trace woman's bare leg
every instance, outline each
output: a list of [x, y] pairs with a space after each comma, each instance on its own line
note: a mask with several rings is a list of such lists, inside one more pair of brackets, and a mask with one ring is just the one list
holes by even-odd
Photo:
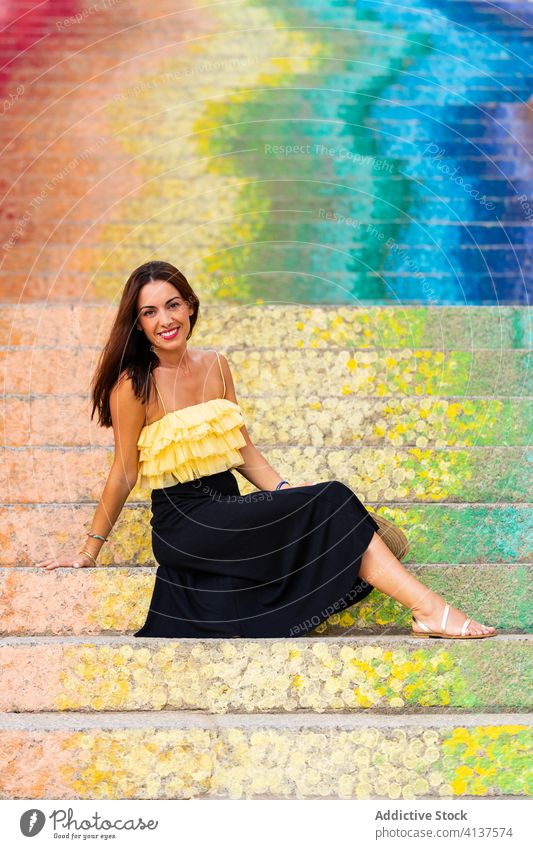
[[[431, 630], [440, 631], [442, 615], [445, 602], [442, 596], [433, 591], [408, 572], [383, 541], [376, 531], [362, 558], [359, 575], [370, 584], [412, 610], [417, 619], [421, 619]], [[445, 631], [451, 634], [458, 634], [467, 616], [458, 609], [451, 606]], [[493, 627], [487, 627], [472, 619], [466, 631], [467, 634], [479, 634], [495, 631]], [[422, 633], [424, 631], [415, 625], [414, 629]]]

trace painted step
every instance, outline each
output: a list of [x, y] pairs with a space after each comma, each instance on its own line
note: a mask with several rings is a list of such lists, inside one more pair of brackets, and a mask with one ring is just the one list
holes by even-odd
[[[326, 268], [337, 258], [332, 256], [335, 252], [327, 243], [327, 230], [324, 230], [325, 243], [314, 244], [311, 252], [308, 244], [300, 247], [289, 232], [287, 240], [269, 240], [263, 245], [246, 246], [246, 261], [249, 275], [254, 276], [271, 268], [293, 267], [312, 274], [315, 269]], [[482, 246], [484, 250], [459, 246], [448, 244], [442, 261], [447, 268], [460, 265], [464, 272], [485, 273], [513, 271], [519, 276], [522, 271], [530, 277], [533, 270], [533, 261], [530, 248], [517, 246], [507, 248]], [[429, 246], [425, 249], [414, 248], [411, 253], [409, 247], [403, 256], [404, 262], [402, 267], [407, 270], [416, 264], [416, 270], [427, 276], [435, 272], [436, 261], [440, 259], [438, 249]], [[417, 188], [421, 196], [432, 197], [442, 194], [443, 188], [442, 181], [426, 179], [426, 186]], [[353, 190], [370, 193], [387, 190], [385, 184], [376, 187], [373, 180], [360, 185], [358, 178]], [[378, 247], [389, 256], [391, 248], [385, 246], [390, 234], [385, 233], [379, 242], [374, 237], [366, 241], [372, 244], [371, 253], [376, 254]], [[102, 251], [84, 252], [78, 261], [95, 265]], [[453, 206], [457, 198], [464, 197], [464, 189], [458, 188], [454, 191], [447, 190], [449, 204]], [[480, 190], [488, 196], [495, 194], [495, 189], [485, 181], [480, 180]], [[344, 276], [347, 291], [352, 291], [349, 267]], [[112, 252], [106, 264], [109, 269], [116, 266], [116, 256]], [[146, 249], [138, 248], [139, 265], [146, 254]], [[127, 279], [126, 270], [116, 269], [117, 276]], [[347, 265], [353, 262], [352, 258], [348, 259], [344, 242], [345, 253], [343, 258]], [[357, 264], [365, 260], [356, 248]], [[381, 270], [378, 257], [373, 266], [374, 270]], [[68, 265], [62, 271], [67, 274], [71, 271]], [[393, 251], [398, 250], [397, 243], [393, 240]], [[313, 238], [308, 229], [307, 242]], [[386, 183], [392, 182], [393, 178], [387, 177]], [[298, 297], [302, 297], [297, 290], [293, 290]], [[267, 277], [273, 277], [270, 269]], [[272, 299], [272, 289], [268, 295]], [[85, 259], [85, 252], [90, 255]]]
[[[399, 395], [404, 396], [439, 395], [507, 397], [533, 394], [533, 378], [528, 367], [529, 352], [525, 350], [494, 351], [490, 350], [456, 351], [451, 352], [389, 348], [378, 351], [341, 349], [308, 350], [304, 355], [301, 351], [276, 348], [250, 351], [240, 348], [220, 350], [228, 355], [238, 393], [253, 394], [264, 392], [267, 385], [272, 396], [285, 396], [300, 392], [305, 384], [312, 396], [353, 394], [370, 396]], [[17, 394], [90, 391], [90, 384], [98, 356], [97, 350], [81, 349], [65, 369], [65, 357], [72, 353], [69, 349], [16, 347], [0, 349], [0, 363], [5, 375], [4, 391]]]
[[[244, 396], [239, 392], [238, 399], [254, 443], [265, 448], [276, 445], [351, 447], [358, 446], [383, 446], [433, 448], [472, 448], [486, 446], [529, 446], [533, 408], [533, 399], [516, 397], [511, 399], [448, 397], [396, 397], [366, 398], [359, 395], [314, 398], [299, 392], [289, 397]], [[91, 416], [92, 404], [86, 395], [76, 394], [30, 395], [5, 394], [0, 415], [0, 426], [5, 445], [12, 447], [33, 446], [114, 446], [113, 429], [101, 428]]]
[[[345, 249], [340, 252], [333, 247], [327, 257], [313, 258], [319, 271], [328, 265], [328, 300], [342, 303], [348, 300], [381, 305], [389, 303], [391, 298], [408, 306], [415, 305], [421, 301], [456, 304], [469, 300], [473, 304], [484, 305], [493, 303], [496, 296], [501, 304], [528, 304], [528, 288], [533, 282], [533, 272], [494, 267], [489, 273], [485, 265], [480, 272], [466, 264], [449, 273], [435, 269], [434, 263], [424, 274], [414, 275], [411, 264], [405, 263], [400, 271], [382, 265], [375, 257], [375, 252], [369, 244], [366, 254], [361, 257], [360, 269], [371, 263], [378, 268], [374, 272], [342, 270], [347, 263]], [[316, 282], [317, 275], [306, 267], [293, 272], [278, 272], [273, 280], [272, 271], [247, 265], [247, 272], [226, 278], [231, 282], [224, 290], [224, 295], [247, 303], [254, 299], [260, 302], [267, 289], [270, 302], [283, 302], [289, 290], [303, 301], [320, 301], [324, 288]], [[114, 296], [116, 273], [112, 278], [98, 275], [98, 283], [103, 291], [107, 285], [110, 297]], [[196, 280], [201, 291], [210, 285], [210, 281], [207, 276]], [[245, 289], [247, 279], [253, 277], [253, 285]], [[436, 219], [443, 218], [440, 211]]]
[[[97, 567], [85, 569], [62, 568], [49, 572], [37, 567], [0, 568], [0, 633], [5, 636], [132, 634], [143, 625], [149, 606], [157, 567]], [[469, 564], [432, 566], [409, 563], [409, 571], [472, 618], [494, 626], [501, 632], [533, 632], [533, 610], [531, 604], [533, 588], [533, 564]], [[332, 611], [328, 619], [313, 629], [309, 636], [352, 636], [361, 632], [378, 634], [400, 632], [405, 636], [411, 625], [410, 611], [379, 591], [375, 589], [366, 599], [348, 608]]]
[[[478, 307], [370, 306], [366, 307], [310, 305], [260, 304], [245, 307], [241, 304], [215, 304], [202, 300], [201, 317], [196, 327], [194, 342], [200, 347], [237, 348], [278, 347], [281, 338], [284, 348], [299, 347], [423, 348], [440, 350], [507, 349], [527, 348], [531, 343], [531, 309], [524, 307]], [[108, 303], [43, 303], [2, 304], [0, 319], [0, 342], [6, 345], [102, 348], [113, 323], [117, 308]]]
[[16, 637], [0, 639], [0, 712], [194, 710], [204, 714], [236, 712], [250, 713], [310, 711], [314, 712], [339, 711], [343, 713], [371, 709], [379, 712], [404, 713], [438, 709], [475, 712], [528, 711], [532, 706], [531, 688], [533, 635], [500, 635], [484, 640], [481, 648], [478, 640], [437, 640], [387, 636], [368, 636], [321, 639], [305, 637], [286, 639], [166, 639], [123, 637]]
[[[353, 446], [349, 448], [294, 445], [271, 446], [258, 444], [252, 429], [251, 435], [258, 448], [267, 454], [270, 463], [291, 481], [343, 479], [361, 499], [407, 502], [504, 503], [528, 502], [531, 490], [531, 453], [525, 448], [490, 447], [457, 449], [426, 448], [423, 436], [416, 440], [422, 447], [399, 450], [391, 446], [383, 448]], [[114, 451], [110, 449], [87, 447], [70, 448], [56, 447], [0, 448], [0, 487], [11, 503], [65, 502], [66, 498], [74, 502], [98, 501], [113, 461]], [[150, 500], [150, 490], [138, 484], [130, 494], [130, 500]], [[241, 494], [257, 492], [257, 488], [236, 472]]]
[[[532, 563], [533, 515], [528, 504], [510, 504], [460, 505], [450, 504], [376, 505], [370, 499], [365, 506], [397, 523], [406, 533], [410, 546], [407, 562], [428, 563]], [[29, 566], [61, 551], [79, 549], [94, 515], [94, 503], [72, 504], [6, 505], [0, 507], [0, 525], [1, 529], [0, 566]], [[153, 565], [150, 534], [150, 508], [145, 503], [126, 502], [113, 528], [109, 542], [104, 545], [99, 556], [100, 565]]]
[[192, 714], [164, 711], [155, 713], [7, 714], [0, 718], [0, 797], [12, 799], [102, 799], [279, 798], [296, 799], [335, 798], [434, 799], [481, 797], [529, 797], [533, 789], [527, 773], [532, 741], [531, 714], [505, 714], [388, 716], [368, 715], [235, 715], [204, 717]]
[[[394, 225], [409, 225], [409, 213], [392, 209], [381, 219], [377, 218], [371, 199], [359, 198], [357, 213], [353, 208], [353, 199], [345, 196], [341, 187], [322, 188], [319, 196], [316, 184], [310, 180], [308, 184], [290, 182], [285, 189], [279, 188], [276, 194], [276, 217], [268, 217], [268, 235], [271, 240], [283, 240], [290, 236], [296, 238], [301, 234], [304, 220], [307, 227], [318, 227], [327, 233], [327, 243], [336, 242], [346, 244], [346, 227], [350, 235], [350, 250], [354, 248], [355, 240], [365, 242], [376, 233], [392, 234]], [[473, 224], [463, 220], [448, 221], [444, 215], [441, 224], [426, 221], [422, 209], [416, 220], [416, 229], [401, 234], [403, 242], [397, 242], [398, 248], [411, 247], [446, 246], [459, 238], [468, 246], [474, 245], [481, 249], [499, 244], [508, 247], [507, 235], [518, 247], [526, 244], [530, 228], [524, 216], [513, 226], [503, 226], [493, 210], [492, 220]], [[75, 239], [84, 246], [107, 251], [130, 238], [131, 225], [121, 221], [109, 222], [100, 240], [98, 230], [88, 228], [80, 237], [81, 221], [77, 218], [62, 222], [60, 234], [55, 234], [45, 246], [39, 241], [25, 240], [24, 248], [27, 255], [44, 257], [62, 252], [66, 257]], [[525, 168], [516, 158], [521, 151], [518, 141], [501, 155], [503, 145], [479, 145], [479, 151], [466, 142], [467, 155], [453, 158], [468, 164], [469, 169], [500, 167], [511, 177], [514, 167]], [[402, 137], [390, 147], [387, 165], [389, 172], [424, 163], [424, 145], [413, 155], [413, 143]], [[175, 222], [146, 223], [137, 235], [137, 243], [149, 250], [158, 240], [172, 243], [176, 235]], [[197, 197], [191, 191], [191, 197], [180, 199], [180, 213], [183, 219], [190, 217], [205, 221], [213, 212], [212, 197]], [[366, 143], [366, 149], [359, 145], [356, 159], [350, 159], [350, 170], [356, 174], [357, 168], [366, 170], [385, 161], [374, 156], [371, 144]], [[300, 163], [300, 172], [316, 173], [317, 156], [309, 156], [306, 163]], [[165, 166], [161, 160], [143, 161], [145, 173], [155, 173]], [[295, 218], [293, 210], [297, 200], [301, 209], [308, 204], [306, 217]], [[294, 168], [293, 161], [278, 159], [275, 166], [279, 170], [282, 163], [289, 172]], [[327, 160], [331, 154], [325, 154], [320, 162], [325, 174]], [[252, 159], [246, 156], [246, 168], [250, 167]], [[341, 144], [336, 151], [346, 150]], [[362, 205], [366, 214], [362, 219]], [[495, 155], [491, 147], [499, 152]], [[240, 154], [241, 165], [244, 157]]]
[[[527, 290], [533, 279], [531, 274], [511, 272], [504, 270], [481, 274], [459, 267], [449, 274], [433, 270], [422, 277], [390, 270], [386, 272], [385, 280], [403, 285], [401, 300], [405, 308], [418, 309], [421, 297], [427, 299], [429, 290], [421, 285], [427, 281], [434, 286], [433, 294], [441, 293], [440, 301], [447, 305], [451, 296], [457, 302], [461, 291], [463, 299], [468, 296], [473, 308], [491, 309], [496, 289], [502, 307], [527, 309]], [[51, 298], [76, 308], [83, 296], [86, 302], [100, 303], [102, 297], [108, 296], [110, 300], [116, 296], [117, 271], [99, 272], [96, 284], [94, 274], [73, 271], [59, 280], [56, 272], [32, 272], [32, 287], [28, 287], [27, 272], [20, 272], [18, 264], [13, 270], [0, 272], [0, 292], [5, 305], [10, 304], [10, 292], [17, 304], [43, 302]], [[466, 201], [456, 198], [453, 202], [455, 215], [466, 224], [492, 220], [497, 214], [505, 227], [523, 221], [523, 212], [506, 197], [505, 202], [493, 199], [495, 211], [487, 211], [480, 207], [474, 213]], [[302, 271], [286, 273], [281, 270], [273, 282], [271, 273], [264, 275], [264, 282], [269, 288], [271, 302], [285, 301], [287, 289], [300, 292], [302, 300], [319, 301], [320, 295], [310, 287], [308, 275]], [[380, 272], [360, 271], [349, 273], [349, 284], [367, 300], [371, 299], [375, 305], [387, 305], [386, 293], [380, 282]], [[446, 221], [450, 202], [430, 196], [420, 199], [419, 205], [422, 224], [427, 227]], [[346, 301], [346, 271], [336, 272], [332, 266], [327, 278], [331, 284], [327, 300]], [[222, 278], [227, 282], [236, 301], [243, 301], [241, 292], [246, 279], [228, 275]], [[202, 303], [202, 310], [207, 306], [209, 279], [202, 279], [200, 275], [194, 281], [198, 291], [206, 290]], [[387, 214], [376, 201], [374, 217], [380, 224]], [[395, 232], [387, 219], [382, 229], [386, 232]], [[263, 294], [257, 289], [255, 293], [259, 304]], [[460, 305], [440, 308], [463, 309]], [[498, 340], [494, 339], [489, 345], [493, 348]], [[247, 296], [246, 305], [254, 297]], [[257, 277], [260, 282], [261, 271], [257, 271]], [[134, 220], [128, 229], [136, 225]]]

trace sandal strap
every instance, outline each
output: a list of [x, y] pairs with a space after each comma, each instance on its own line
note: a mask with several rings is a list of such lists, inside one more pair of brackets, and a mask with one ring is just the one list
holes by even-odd
[[422, 622], [413, 616], [413, 621], [419, 625], [424, 631], [428, 632], [430, 629]]
[[467, 629], [471, 621], [470, 617], [469, 619], [466, 619], [461, 629], [461, 635], [464, 636], [465, 636]]
[[450, 608], [450, 604], [446, 604], [444, 610], [442, 618], [441, 626], [441, 630], [446, 633], [446, 625]]

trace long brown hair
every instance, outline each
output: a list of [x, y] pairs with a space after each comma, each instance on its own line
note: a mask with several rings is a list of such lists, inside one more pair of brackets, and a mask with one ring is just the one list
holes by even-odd
[[190, 330], [186, 338], [190, 338], [198, 317], [200, 302], [183, 273], [169, 263], [161, 261], [150, 261], [140, 266], [132, 272], [125, 285], [119, 305], [117, 314], [108, 339], [100, 356], [97, 368], [91, 382], [93, 407], [91, 415], [91, 420], [98, 409], [98, 423], [104, 427], [111, 427], [112, 423], [109, 400], [111, 392], [122, 373], [126, 373], [131, 379], [135, 396], [147, 404], [146, 389], [151, 370], [158, 361], [158, 356], [151, 350], [147, 336], [136, 329], [138, 317], [137, 302], [140, 289], [147, 283], [163, 280], [172, 284], [180, 293], [184, 299], [194, 306], [194, 310], [190, 317]]

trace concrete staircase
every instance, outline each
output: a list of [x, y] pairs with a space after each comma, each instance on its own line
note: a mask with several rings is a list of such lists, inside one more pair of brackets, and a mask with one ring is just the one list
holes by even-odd
[[[418, 641], [409, 636], [409, 613], [380, 592], [329, 620], [306, 638], [259, 640], [142, 640], [130, 636], [144, 621], [156, 570], [150, 547], [148, 492], [133, 490], [94, 569], [42, 571], [32, 563], [81, 543], [112, 460], [113, 435], [90, 421], [89, 383], [113, 316], [109, 303], [3, 304], [0, 319], [5, 387], [3, 440], [5, 505], [2, 509], [0, 792], [2, 798], [434, 798], [529, 795], [527, 765], [531, 749], [531, 516], [527, 454], [532, 417], [531, 374], [527, 369], [530, 311], [519, 307], [342, 307], [207, 305], [190, 344], [226, 352], [251, 436], [275, 468], [290, 480], [342, 479], [371, 508], [397, 521], [411, 540], [408, 568], [470, 615], [499, 628], [499, 637], [484, 641]], [[242, 494], [254, 489], [237, 473]]]

